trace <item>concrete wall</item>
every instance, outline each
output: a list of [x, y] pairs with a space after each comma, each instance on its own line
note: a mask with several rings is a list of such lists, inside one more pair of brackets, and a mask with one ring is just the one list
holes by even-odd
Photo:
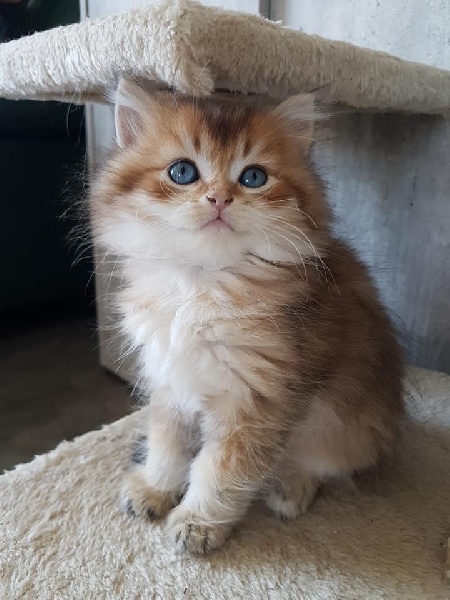
[[274, 20], [282, 20], [286, 25], [304, 32], [347, 42], [390, 53], [407, 60], [416, 61], [443, 68], [450, 69], [450, 0], [272, 0], [270, 16]]
[[[441, 118], [395, 115], [370, 115], [356, 114], [338, 118], [333, 126], [329, 145], [318, 152], [318, 161], [325, 165], [325, 173], [330, 185], [330, 198], [338, 218], [338, 231], [350, 240], [370, 266], [384, 298], [400, 330], [410, 361], [418, 365], [450, 372], [450, 125]], [[443, 68], [450, 68], [450, 0], [331, 0], [271, 0], [271, 17], [308, 33], [350, 42]]]

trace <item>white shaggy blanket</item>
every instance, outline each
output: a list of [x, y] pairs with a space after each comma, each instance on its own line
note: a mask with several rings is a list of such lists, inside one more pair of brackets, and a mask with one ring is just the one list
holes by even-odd
[[0, 97], [42, 99], [50, 98], [63, 99], [76, 103], [92, 99], [101, 100], [103, 94], [124, 74], [156, 81], [191, 94], [208, 94], [217, 88], [276, 96], [281, 96], [298, 91], [319, 90], [319, 97], [326, 102], [379, 111], [392, 110], [422, 113], [447, 113], [450, 109], [450, 71], [402, 60], [384, 53], [301, 33], [256, 16], [206, 7], [190, 0], [166, 0], [160, 4], [118, 15], [58, 28], [0, 45]]
[[445, 580], [445, 545], [450, 525], [450, 376], [413, 369], [408, 377], [407, 394], [411, 419], [405, 430], [397, 475], [392, 488], [379, 495], [330, 488], [324, 491], [307, 515], [294, 522], [281, 523], [257, 504], [223, 550], [203, 559], [176, 555], [160, 526], [122, 515], [118, 505], [118, 492], [123, 474], [127, 468], [136, 427], [143, 417], [138, 412], [98, 431], [91, 432], [71, 442], [64, 442], [55, 450], [0, 477], [0, 599], [5, 600], [59, 600], [66, 599], [95, 600], [248, 599], [299, 600], [365, 599], [449, 600], [450, 590]]

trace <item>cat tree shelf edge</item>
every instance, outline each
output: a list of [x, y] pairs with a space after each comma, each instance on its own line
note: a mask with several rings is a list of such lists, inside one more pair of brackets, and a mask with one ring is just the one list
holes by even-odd
[[126, 75], [155, 81], [189, 94], [206, 95], [219, 88], [245, 93], [270, 95], [278, 98], [294, 92], [317, 90], [318, 97], [325, 102], [375, 112], [396, 111], [427, 114], [449, 113], [450, 109], [450, 71], [402, 60], [387, 54], [299, 32], [257, 16], [207, 7], [191, 0], [166, 0], [158, 5], [96, 20], [91, 20], [39, 33], [0, 45], [0, 97], [14, 99], [57, 100], [76, 103], [105, 100], [105, 94], [113, 87], [119, 76]]

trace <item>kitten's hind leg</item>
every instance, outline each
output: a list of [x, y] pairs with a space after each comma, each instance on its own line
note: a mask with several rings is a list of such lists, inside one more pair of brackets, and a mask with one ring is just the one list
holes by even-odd
[[179, 503], [186, 486], [189, 466], [192, 457], [187, 429], [173, 412], [165, 406], [163, 393], [159, 392], [152, 400], [150, 411], [150, 417], [147, 429], [147, 436], [140, 439], [139, 451], [133, 453], [134, 466], [125, 479], [122, 492], [122, 506], [130, 514], [134, 516], [142, 516], [152, 519], [162, 517]]
[[313, 475], [305, 473], [286, 471], [286, 472], [270, 481], [267, 485], [264, 495], [265, 502], [269, 509], [279, 518], [283, 520], [295, 518], [306, 513], [317, 494], [320, 483], [319, 479]]

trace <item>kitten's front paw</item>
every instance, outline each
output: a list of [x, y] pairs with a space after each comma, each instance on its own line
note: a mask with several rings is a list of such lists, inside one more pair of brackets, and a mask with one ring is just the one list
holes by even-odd
[[186, 551], [195, 555], [206, 555], [223, 545], [230, 533], [231, 527], [224, 525], [210, 524], [193, 513], [185, 511], [181, 506], [174, 509], [168, 518], [167, 525], [169, 533], [179, 551]]
[[126, 476], [122, 493], [122, 506], [129, 514], [135, 517], [139, 516], [151, 519], [158, 519], [166, 515], [180, 500], [174, 492], [161, 491], [153, 488], [147, 484], [140, 469], [135, 469]]

